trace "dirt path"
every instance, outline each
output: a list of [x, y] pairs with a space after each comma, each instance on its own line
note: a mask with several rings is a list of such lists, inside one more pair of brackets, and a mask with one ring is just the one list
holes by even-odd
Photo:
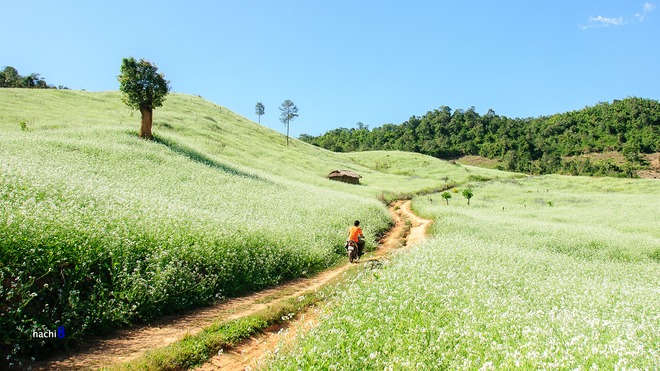
[[[247, 296], [230, 299], [210, 307], [196, 309], [179, 316], [170, 316], [136, 327], [118, 330], [108, 336], [90, 339], [74, 353], [64, 354], [45, 362], [41, 362], [33, 365], [32, 370], [74, 370], [97, 369], [107, 366], [126, 362], [138, 357], [148, 350], [166, 346], [177, 341], [187, 334], [195, 334], [219, 319], [230, 320], [244, 317], [267, 307], [277, 301], [298, 296], [317, 289], [344, 271], [349, 264], [321, 273], [313, 277], [294, 280]], [[409, 246], [424, 239], [425, 233], [430, 221], [419, 218], [410, 211], [410, 201], [393, 203], [390, 209], [396, 224], [383, 239], [378, 249], [368, 256], [366, 260], [376, 260], [389, 253], [397, 247], [402, 247], [401, 238], [407, 232], [403, 215], [413, 222], [405, 246]], [[249, 356], [247, 361], [242, 360], [235, 364], [225, 362], [231, 352], [244, 355], [250, 343], [255, 343], [255, 339], [249, 339], [225, 354], [225, 358], [217, 357], [207, 364], [212, 370], [222, 366], [222, 370], [244, 370], [246, 365], [254, 359], [264, 356], [263, 350], [256, 351], [250, 350], [246, 352]], [[264, 334], [275, 334], [288, 327], [280, 325], [266, 330]], [[216, 358], [223, 358], [220, 362]]]
[[[234, 347], [224, 349], [205, 364], [195, 369], [195, 371], [243, 371], [261, 367], [266, 355], [277, 352], [280, 345], [290, 343], [301, 332], [310, 330], [317, 322], [317, 318], [323, 308], [314, 308], [304, 313], [293, 321], [268, 328], [261, 334], [250, 337]], [[381, 246], [369, 257], [362, 261], [378, 260], [398, 247], [403, 249], [408, 248], [426, 239], [426, 232], [432, 221], [420, 218], [410, 210], [411, 201], [402, 202], [397, 200], [389, 209], [395, 221], [395, 225], [382, 242]], [[411, 224], [407, 229], [406, 220], [410, 220]], [[405, 237], [405, 243], [401, 240]]]
[[403, 210], [403, 214], [412, 222], [412, 227], [408, 236], [406, 240], [406, 246], [409, 247], [415, 244], [425, 241], [428, 228], [432, 222], [432, 220], [423, 219], [412, 212], [411, 208], [411, 201], [407, 201], [401, 205], [401, 209]]

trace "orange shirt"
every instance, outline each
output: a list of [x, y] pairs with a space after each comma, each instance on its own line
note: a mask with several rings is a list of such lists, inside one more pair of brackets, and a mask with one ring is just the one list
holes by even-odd
[[349, 239], [353, 241], [358, 242], [358, 236], [361, 235], [362, 235], [362, 231], [359, 227], [353, 226], [349, 228]]

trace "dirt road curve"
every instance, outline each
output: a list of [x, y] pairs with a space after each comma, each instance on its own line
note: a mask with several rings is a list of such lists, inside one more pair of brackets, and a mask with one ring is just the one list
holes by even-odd
[[[279, 344], [290, 342], [300, 331], [308, 331], [317, 323], [316, 318], [318, 313], [314, 311], [308, 311], [295, 321], [269, 328], [259, 335], [247, 339], [240, 344], [230, 349], [223, 349], [222, 353], [215, 356], [202, 366], [195, 369], [195, 371], [244, 371], [259, 367], [265, 355], [276, 350]], [[381, 242], [380, 246], [368, 260], [376, 260], [389, 253], [395, 248], [400, 247], [404, 249], [426, 240], [426, 232], [432, 221], [420, 218], [411, 211], [410, 207], [411, 201], [402, 202], [397, 200], [389, 209], [395, 221], [395, 225]], [[412, 222], [410, 230], [405, 233], [406, 218]], [[403, 244], [402, 237], [407, 234], [406, 239]]]
[[[277, 301], [299, 296], [317, 289], [344, 271], [349, 264], [320, 274], [311, 278], [298, 279], [244, 297], [234, 298], [210, 307], [197, 309], [180, 316], [170, 316], [144, 325], [126, 329], [121, 329], [105, 337], [90, 339], [74, 353], [64, 354], [47, 361], [33, 365], [33, 370], [65, 370], [98, 369], [102, 367], [125, 362], [139, 357], [144, 351], [166, 346], [180, 339], [186, 334], [195, 334], [219, 319], [231, 320], [246, 316], [265, 308]], [[401, 236], [406, 232], [404, 217], [413, 223], [404, 247], [408, 247], [423, 240], [430, 221], [419, 218], [410, 211], [410, 201], [396, 203], [389, 208], [395, 221], [395, 225], [381, 242], [379, 247], [368, 259], [378, 259], [398, 247], [402, 247]], [[251, 344], [255, 343], [255, 339], [249, 339], [242, 344], [213, 359], [201, 369], [208, 370], [243, 370], [250, 364], [254, 364], [254, 359], [263, 356], [262, 346], [257, 349], [248, 349]], [[267, 329], [256, 343], [268, 344], [267, 334], [280, 332], [282, 326]]]
[[426, 238], [426, 234], [428, 228], [433, 221], [421, 218], [412, 212], [410, 208], [411, 204], [411, 201], [407, 201], [401, 205], [401, 209], [403, 210], [403, 214], [412, 222], [412, 227], [408, 236], [406, 240], [406, 246], [408, 247], [418, 243], [423, 242]]

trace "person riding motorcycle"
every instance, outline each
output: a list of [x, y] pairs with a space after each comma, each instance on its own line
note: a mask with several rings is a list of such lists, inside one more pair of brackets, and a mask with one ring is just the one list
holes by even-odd
[[358, 260], [363, 254], [364, 246], [365, 244], [363, 232], [359, 226], [360, 223], [359, 220], [355, 220], [354, 224], [355, 225], [349, 228], [349, 236], [346, 243], [346, 249], [351, 242], [352, 241], [357, 245], [358, 249]]

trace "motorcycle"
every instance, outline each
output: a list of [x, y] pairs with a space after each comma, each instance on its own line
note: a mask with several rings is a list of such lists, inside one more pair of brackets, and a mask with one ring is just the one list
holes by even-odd
[[[353, 263], [355, 261], [359, 259], [359, 248], [357, 242], [351, 240], [347, 240], [346, 246], [349, 263]], [[360, 240], [362, 240], [361, 237]]]

